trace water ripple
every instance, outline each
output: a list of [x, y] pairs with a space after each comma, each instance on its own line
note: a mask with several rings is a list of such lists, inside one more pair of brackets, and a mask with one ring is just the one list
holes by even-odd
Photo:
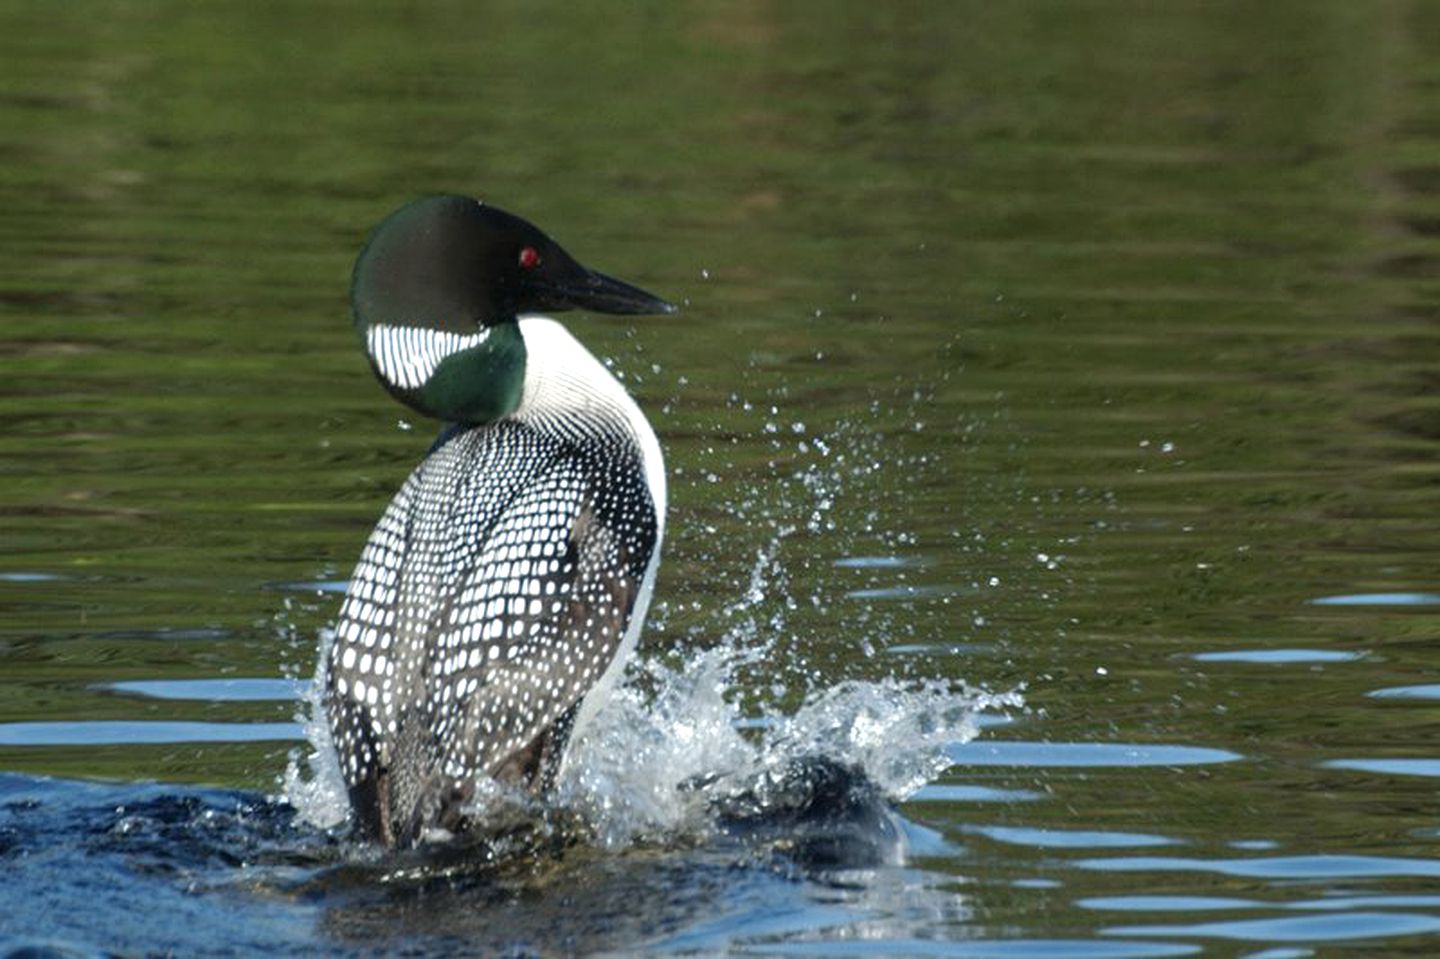
[[1258, 649], [1199, 653], [1192, 655], [1192, 659], [1199, 662], [1234, 662], [1280, 664], [1318, 663], [1355, 661], [1363, 658], [1365, 654], [1361, 652], [1349, 651], [1302, 649]]
[[1297, 911], [1353, 911], [1414, 908], [1440, 907], [1440, 895], [1410, 895], [1340, 896], [1301, 900], [1285, 903], [1275, 903], [1245, 898], [1180, 894], [1176, 895], [1141, 895], [1089, 897], [1077, 900], [1075, 904], [1086, 909], [1137, 912], [1185, 912], [1247, 910], [1278, 908]]
[[1179, 745], [1147, 745], [1116, 743], [1062, 743], [988, 740], [950, 746], [948, 754], [958, 766], [1081, 767], [1135, 767], [1199, 765], [1240, 761], [1244, 756], [1227, 750]]
[[1423, 684], [1407, 686], [1382, 688], [1368, 692], [1367, 697], [1381, 699], [1417, 699], [1421, 700], [1440, 699], [1440, 684]]
[[1125, 936], [1190, 936], [1268, 942], [1318, 942], [1416, 935], [1440, 931], [1440, 918], [1403, 913], [1371, 912], [1348, 912], [1299, 917], [1284, 917], [1187, 924], [1114, 927], [1102, 930], [1109, 934]]
[[886, 587], [866, 588], [847, 591], [844, 596], [853, 599], [876, 600], [902, 600], [900, 601], [946, 598], [964, 595], [972, 595], [978, 591], [973, 588], [953, 585], [923, 584], [901, 584]]
[[344, 594], [348, 586], [348, 580], [299, 580], [297, 581], [272, 581], [262, 584], [262, 588], [270, 590], [286, 592]]
[[1312, 605], [1349, 606], [1380, 605], [1385, 606], [1417, 606], [1440, 605], [1440, 594], [1423, 592], [1394, 592], [1392, 593], [1368, 593], [1337, 595], [1320, 597], [1307, 601]]
[[1440, 760], [1428, 759], [1370, 759], [1358, 758], [1325, 761], [1319, 764], [1321, 768], [1367, 772], [1389, 775], [1440, 777]]
[[1160, 959], [1166, 957], [1196, 955], [1201, 949], [1196, 945], [1164, 942], [1127, 943], [1079, 939], [1029, 939], [952, 941], [917, 939], [874, 939], [866, 940], [791, 942], [751, 946], [742, 951], [751, 955], [899, 957], [946, 957], [950, 959]]
[[224, 679], [166, 680], [121, 681], [93, 686], [97, 690], [157, 699], [226, 702], [259, 701], [288, 701], [301, 699], [309, 684], [303, 681], [277, 678], [230, 678]]
[[63, 581], [70, 578], [57, 574], [23, 571], [0, 572], [0, 582], [28, 584], [47, 582]]
[[1181, 845], [1180, 840], [1158, 835], [1107, 831], [988, 826], [976, 826], [967, 830], [996, 841], [1039, 848], [1098, 848], [1147, 847]]
[[949, 784], [930, 784], [922, 787], [909, 798], [908, 802], [1005, 802], [1032, 801], [1046, 798], [1044, 793], [1032, 790], [999, 788], [973, 785]]
[[166, 721], [77, 721], [73, 722], [20, 722], [0, 724], [0, 746], [57, 746], [151, 744], [189, 742], [244, 742], [305, 739], [302, 727], [295, 723], [233, 723]]
[[909, 556], [855, 556], [836, 559], [832, 565], [840, 568], [879, 569], [913, 568], [928, 565], [927, 561], [921, 557]]
[[1131, 895], [1082, 898], [1076, 901], [1076, 905], [1086, 909], [1143, 912], [1190, 912], [1261, 908], [1268, 905], [1262, 901], [1229, 897], [1217, 897], [1193, 895]]
[[1322, 879], [1413, 876], [1440, 877], [1440, 861], [1427, 859], [1358, 855], [1300, 855], [1296, 856], [1240, 859], [1208, 859], [1150, 856], [1120, 857], [1101, 857], [1077, 860], [1072, 864], [1083, 869], [1118, 872], [1159, 871], [1180, 872], [1210, 872], [1229, 876], [1268, 879]]

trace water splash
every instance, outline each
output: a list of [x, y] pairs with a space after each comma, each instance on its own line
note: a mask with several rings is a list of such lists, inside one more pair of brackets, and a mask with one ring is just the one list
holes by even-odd
[[[978, 735], [977, 715], [986, 710], [1018, 708], [1024, 704], [1018, 692], [993, 694], [939, 681], [845, 681], [811, 694], [795, 713], [746, 717], [734, 700], [736, 672], [754, 657], [728, 646], [694, 653], [676, 666], [656, 661], [639, 661], [592, 724], [572, 745], [550, 806], [578, 814], [598, 846], [615, 849], [641, 843], [705, 838], [739, 799], [762, 804], [754, 814], [784, 813], [779, 804], [805, 800], [807, 783], [795, 781], [796, 769], [846, 769], [888, 802], [900, 802], [953, 764], [946, 750]], [[285, 794], [305, 822], [325, 829], [341, 823], [347, 815], [346, 794], [315, 690], [323, 688], [323, 675], [312, 686], [301, 709], [311, 747], [308, 757], [293, 753], [284, 778]], [[788, 799], [777, 798], [775, 783], [785, 778]]]
[[[769, 794], [769, 784], [812, 762], [852, 770], [890, 802], [900, 802], [952, 764], [945, 747], [972, 740], [978, 733], [977, 716], [982, 710], [1021, 707], [1019, 693], [989, 694], [934, 680], [922, 683], [846, 681], [814, 693], [792, 714], [746, 719], [728, 697], [734, 672], [747, 659], [730, 648], [701, 651], [676, 668], [647, 663], [640, 673], [651, 682], [627, 682], [574, 749], [560, 788], [561, 801], [583, 811], [603, 845], [619, 846], [654, 837], [706, 833], [715, 826], [717, 809], [746, 794]], [[654, 696], [644, 694], [647, 684], [655, 687]]]
[[[735, 658], [728, 649], [701, 651], [680, 669], [671, 669], [655, 661], [640, 664], [571, 749], [557, 791], [560, 801], [579, 810], [594, 827], [600, 844], [613, 848], [642, 838], [676, 833], [698, 824], [704, 814], [705, 794], [690, 786], [745, 762], [751, 749], [738, 729], [738, 710], [727, 698]], [[653, 687], [653, 696], [645, 693], [647, 684]]]
[[283, 796], [294, 806], [301, 822], [323, 829], [337, 827], [347, 820], [349, 813], [348, 795], [321, 698], [326, 685], [325, 670], [335, 633], [332, 628], [321, 629], [315, 677], [298, 702], [295, 719], [302, 724], [309, 747], [308, 752], [297, 749], [290, 752], [282, 778]]

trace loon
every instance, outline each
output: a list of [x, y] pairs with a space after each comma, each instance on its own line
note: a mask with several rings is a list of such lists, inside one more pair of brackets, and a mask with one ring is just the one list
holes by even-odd
[[541, 792], [555, 784], [569, 743], [601, 707], [638, 638], [654, 586], [663, 532], [667, 488], [659, 442], [642, 412], [615, 377], [558, 322], [534, 313], [578, 308], [613, 314], [674, 313], [675, 307], [646, 291], [584, 267], [527, 220], [467, 197], [447, 195], [421, 198], [395, 211], [376, 228], [356, 261], [351, 291], [354, 322], [374, 373], [395, 399], [448, 425], [390, 503], [370, 536], [349, 584], [324, 668], [323, 701], [356, 822], [366, 837], [394, 848], [449, 834], [463, 824], [462, 808], [486, 777]]

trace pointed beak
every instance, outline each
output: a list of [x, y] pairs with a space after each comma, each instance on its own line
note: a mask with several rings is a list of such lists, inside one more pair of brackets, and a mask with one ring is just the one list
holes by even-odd
[[677, 312], [677, 308], [672, 304], [638, 287], [596, 271], [587, 270], [580, 283], [566, 288], [563, 292], [572, 305], [578, 308], [619, 315], [672, 314]]
[[671, 314], [677, 312], [676, 306], [638, 287], [583, 266], [558, 247], [554, 247], [547, 251], [545, 266], [534, 274], [524, 278], [517, 304], [519, 311], [580, 309], [618, 315]]

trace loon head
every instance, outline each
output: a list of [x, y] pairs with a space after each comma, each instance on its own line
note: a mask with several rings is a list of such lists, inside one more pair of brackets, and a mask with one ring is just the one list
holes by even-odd
[[584, 267], [542, 231], [524, 219], [466, 196], [445, 195], [421, 198], [395, 211], [375, 229], [355, 264], [351, 293], [355, 324], [375, 374], [397, 399], [423, 414], [458, 423], [487, 423], [514, 411], [519, 402], [527, 358], [516, 320], [521, 314], [581, 308], [612, 314], [673, 313], [673, 305], [639, 288]]

